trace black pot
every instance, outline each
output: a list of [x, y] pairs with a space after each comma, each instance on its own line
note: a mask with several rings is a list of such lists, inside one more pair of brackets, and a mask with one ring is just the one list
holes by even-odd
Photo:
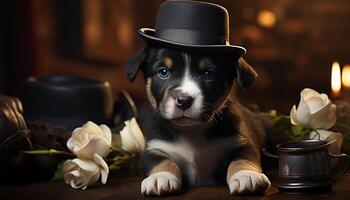
[[[347, 171], [350, 165], [350, 158], [345, 154], [334, 155], [328, 152], [328, 148], [332, 142], [317, 140], [302, 140], [304, 141], [290, 142], [277, 145], [277, 149], [279, 153], [279, 175], [276, 184], [280, 191], [294, 192], [321, 191], [330, 190], [333, 183]], [[334, 168], [331, 164], [332, 159], [339, 159]]]
[[111, 88], [109, 83], [105, 81], [78, 76], [64, 75], [55, 75], [53, 76], [47, 76], [31, 77], [27, 80], [23, 94], [23, 99], [24, 115], [27, 121], [43, 120], [56, 125], [64, 125], [69, 130], [71, 130], [82, 125], [88, 121], [92, 121], [98, 124], [104, 123], [109, 124], [113, 110], [113, 101]]

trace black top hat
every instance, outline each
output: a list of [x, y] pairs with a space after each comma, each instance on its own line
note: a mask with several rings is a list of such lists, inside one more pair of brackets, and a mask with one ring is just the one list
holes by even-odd
[[237, 56], [241, 56], [247, 52], [244, 47], [229, 44], [229, 18], [227, 10], [223, 7], [216, 4], [197, 1], [176, 1], [172, 0], [162, 3], [159, 9], [155, 29], [146, 28], [142, 28], [138, 30], [140, 37], [150, 44], [157, 44], [170, 47], [193, 50], [217, 50], [230, 51]]

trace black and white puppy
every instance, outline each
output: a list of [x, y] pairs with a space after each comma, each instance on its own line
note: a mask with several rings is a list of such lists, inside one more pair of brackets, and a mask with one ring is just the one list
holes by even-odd
[[260, 161], [260, 150], [265, 142], [265, 131], [262, 123], [255, 114], [242, 106], [237, 99], [236, 94], [238, 87], [248, 87], [255, 79], [257, 73], [242, 59], [223, 52], [197, 51], [190, 51], [149, 45], [138, 52], [127, 65], [126, 70], [129, 79], [133, 81], [140, 69], [144, 74], [146, 92], [151, 107], [149, 111], [143, 112], [144, 116], [140, 122], [146, 138], [147, 143], [146, 148], [141, 157], [141, 163], [145, 177], [141, 185], [141, 192], [146, 195], [163, 195], [177, 192], [184, 187], [227, 183], [232, 194], [265, 193], [270, 186], [269, 180], [262, 172]]

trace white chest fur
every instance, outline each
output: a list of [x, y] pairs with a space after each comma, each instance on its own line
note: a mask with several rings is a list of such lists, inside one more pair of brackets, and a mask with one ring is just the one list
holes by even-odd
[[167, 157], [179, 165], [180, 169], [185, 170], [191, 185], [209, 185], [214, 183], [213, 180], [212, 173], [215, 168], [217, 168], [218, 164], [235, 146], [234, 137], [226, 137], [222, 139], [209, 140], [205, 138], [200, 134], [193, 133], [188, 132], [181, 135], [180, 139], [175, 142], [169, 142], [155, 139], [148, 142], [147, 146], [147, 150], [152, 152], [158, 155], [166, 156]]

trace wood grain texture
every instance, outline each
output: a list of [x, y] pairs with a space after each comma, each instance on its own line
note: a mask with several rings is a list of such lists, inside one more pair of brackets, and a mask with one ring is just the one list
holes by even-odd
[[56, 200], [63, 199], [78, 200], [82, 199], [86, 200], [109, 199], [111, 200], [116, 199], [120, 200], [125, 199], [183, 199], [187, 200], [194, 199], [199, 199], [203, 200], [208, 199], [217, 199], [224, 200], [228, 199], [265, 200], [294, 200], [327, 199], [334, 200], [349, 199], [350, 193], [349, 187], [350, 183], [350, 173], [348, 173], [336, 183], [333, 188], [333, 193], [328, 193], [302, 194], [294, 195], [278, 192], [277, 188], [274, 186], [270, 189], [266, 196], [231, 196], [226, 186], [203, 187], [193, 188], [176, 196], [158, 198], [150, 197], [143, 197], [140, 193], [140, 188], [141, 178], [136, 177], [120, 178], [111, 178], [106, 185], [99, 184], [86, 190], [76, 190], [72, 189], [63, 182], [45, 182], [26, 185], [8, 186], [0, 186], [0, 199], [8, 200], [17, 199], [24, 199], [28, 200], [33, 199], [45, 199]]

